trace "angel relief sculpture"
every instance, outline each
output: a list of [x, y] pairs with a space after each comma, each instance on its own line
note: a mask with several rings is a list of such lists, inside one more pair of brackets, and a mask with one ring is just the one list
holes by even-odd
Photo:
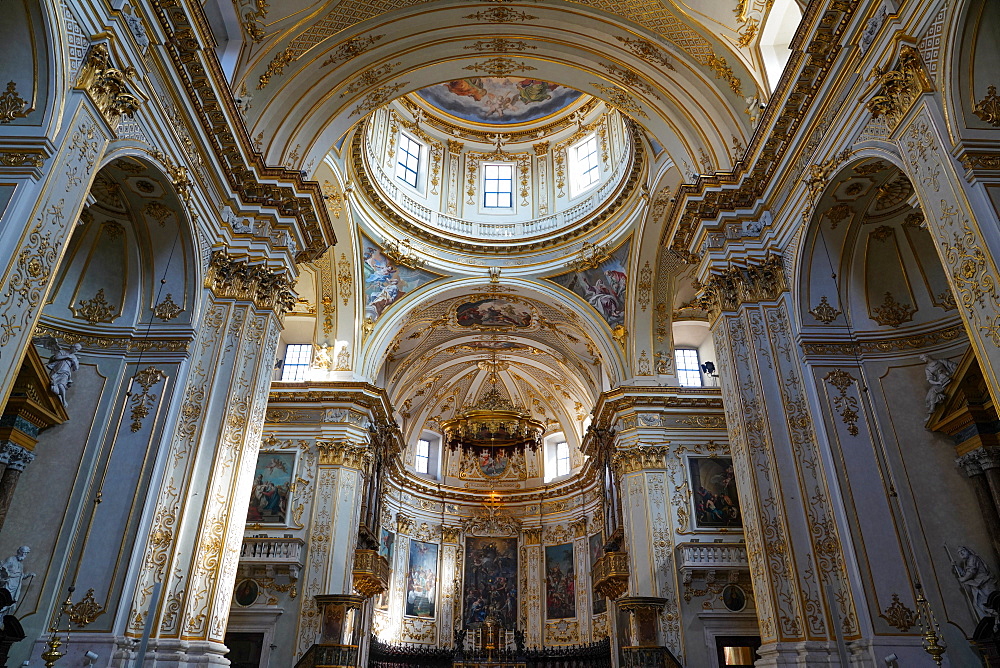
[[44, 346], [51, 352], [51, 357], [46, 364], [49, 374], [51, 392], [58, 397], [63, 407], [67, 407], [67, 390], [73, 383], [73, 376], [79, 369], [80, 364], [77, 355], [82, 347], [78, 342], [66, 347], [61, 346], [57, 340], [49, 335], [44, 337], [36, 337], [35, 342]]

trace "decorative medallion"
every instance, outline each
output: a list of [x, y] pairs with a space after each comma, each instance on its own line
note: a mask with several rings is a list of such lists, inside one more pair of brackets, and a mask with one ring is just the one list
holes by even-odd
[[512, 23], [523, 22], [537, 19], [537, 17], [523, 12], [519, 12], [503, 6], [498, 6], [463, 17], [466, 19], [489, 23]]
[[661, 66], [671, 70], [675, 69], [666, 54], [661, 50], [651, 43], [641, 38], [632, 38], [616, 36], [616, 39], [627, 47], [633, 54], [652, 65]]
[[499, 37], [488, 40], [480, 40], [468, 46], [463, 47], [467, 50], [473, 50], [483, 52], [497, 52], [501, 53], [516, 52], [523, 52], [527, 50], [536, 50], [537, 46], [529, 45], [525, 42], [520, 40], [511, 40]]
[[523, 72], [534, 71], [538, 69], [522, 61], [519, 62], [512, 59], [501, 57], [495, 57], [482, 62], [469, 65], [462, 69], [465, 70], [485, 74], [491, 77], [507, 77], [516, 72]]
[[618, 87], [592, 82], [591, 85], [599, 91], [604, 98], [608, 105], [613, 107], [623, 113], [630, 116], [638, 116], [644, 118], [648, 118], [647, 114], [638, 103], [627, 93]]

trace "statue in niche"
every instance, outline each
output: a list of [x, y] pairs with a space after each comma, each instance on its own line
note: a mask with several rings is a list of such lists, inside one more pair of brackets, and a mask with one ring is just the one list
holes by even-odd
[[996, 579], [983, 559], [973, 551], [962, 545], [958, 550], [958, 562], [953, 564], [954, 571], [960, 583], [968, 590], [970, 598], [979, 618], [994, 617], [995, 613], [988, 605], [989, 596], [998, 590], [998, 584]]
[[36, 574], [32, 572], [24, 573], [23, 562], [30, 552], [30, 547], [25, 545], [18, 548], [15, 555], [10, 556], [0, 564], [0, 586], [9, 592], [13, 601], [10, 605], [0, 610], [0, 618], [5, 615], [13, 614], [19, 603], [31, 580]]
[[957, 363], [950, 360], [934, 358], [928, 355], [921, 355], [919, 359], [926, 363], [925, 370], [925, 376], [930, 387], [926, 396], [925, 402], [929, 418], [939, 404], [945, 399], [947, 386], [951, 381], [957, 368]]
[[63, 407], [67, 407], [67, 391], [73, 382], [73, 375], [79, 368], [79, 360], [77, 354], [82, 348], [81, 344], [75, 343], [65, 349], [52, 337], [45, 337], [40, 342], [53, 353], [46, 365], [50, 378], [50, 389], [59, 399]]

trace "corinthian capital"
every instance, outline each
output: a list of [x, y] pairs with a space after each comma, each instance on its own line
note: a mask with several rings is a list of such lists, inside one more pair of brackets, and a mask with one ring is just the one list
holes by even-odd
[[781, 256], [769, 255], [762, 262], [741, 267], [731, 266], [720, 273], [712, 274], [707, 281], [701, 285], [701, 293], [698, 299], [699, 304], [710, 313], [713, 319], [724, 311], [732, 311], [742, 304], [773, 300], [777, 299], [788, 287]]
[[254, 302], [258, 308], [274, 310], [279, 316], [290, 310], [295, 303], [295, 295], [292, 290], [292, 282], [286, 273], [276, 272], [261, 264], [253, 264], [247, 259], [239, 259], [231, 257], [223, 250], [216, 250], [212, 254], [205, 285], [218, 297], [229, 298]]

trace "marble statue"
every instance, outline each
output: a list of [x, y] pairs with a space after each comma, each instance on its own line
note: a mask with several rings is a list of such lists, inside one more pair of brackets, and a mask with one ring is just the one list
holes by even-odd
[[987, 605], [990, 595], [998, 590], [998, 584], [996, 579], [983, 559], [973, 551], [964, 546], [958, 548], [958, 562], [952, 565], [959, 581], [968, 591], [974, 607], [980, 618], [993, 617], [994, 613]]
[[957, 363], [950, 360], [934, 358], [928, 355], [921, 355], [920, 360], [926, 363], [925, 370], [925, 376], [930, 387], [926, 396], [925, 402], [929, 418], [939, 404], [945, 399], [947, 386], [951, 381], [957, 368]]
[[32, 572], [24, 573], [23, 562], [30, 552], [30, 547], [25, 545], [18, 548], [15, 555], [10, 556], [0, 564], [0, 587], [4, 588], [10, 593], [13, 600], [12, 604], [0, 610], [0, 618], [5, 615], [12, 614], [17, 607], [22, 595], [26, 590], [31, 580], [36, 574]]
[[67, 391], [73, 382], [73, 375], [79, 368], [79, 361], [77, 354], [81, 349], [81, 344], [75, 343], [68, 348], [63, 348], [49, 336], [45, 342], [46, 347], [53, 353], [45, 367], [49, 370], [50, 382], [50, 389], [59, 399], [63, 406], [67, 407]]

